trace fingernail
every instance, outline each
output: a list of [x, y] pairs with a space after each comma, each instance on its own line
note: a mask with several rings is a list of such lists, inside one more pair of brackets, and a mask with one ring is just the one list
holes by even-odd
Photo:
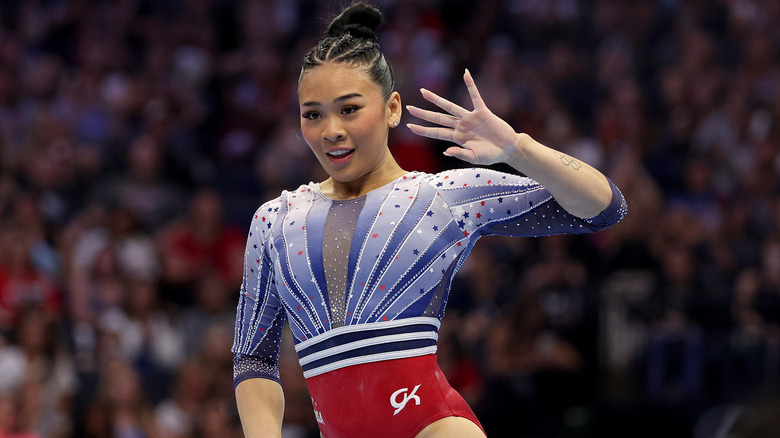
[[452, 157], [452, 155], [448, 153], [445, 151], [444, 150], [443, 155], [448, 157]]
[[420, 92], [423, 93], [421, 92], [428, 91], [424, 88], [420, 88]]

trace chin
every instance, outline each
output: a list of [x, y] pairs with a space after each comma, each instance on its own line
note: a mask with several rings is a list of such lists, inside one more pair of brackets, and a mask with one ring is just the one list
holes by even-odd
[[335, 181], [347, 183], [357, 180], [369, 173], [363, 168], [356, 166], [351, 162], [350, 165], [339, 168], [335, 168], [331, 166], [326, 167], [326, 173]]
[[340, 171], [336, 172], [328, 173], [333, 180], [343, 183], [348, 183], [357, 180], [365, 174], [360, 174], [356, 172], [349, 172]]

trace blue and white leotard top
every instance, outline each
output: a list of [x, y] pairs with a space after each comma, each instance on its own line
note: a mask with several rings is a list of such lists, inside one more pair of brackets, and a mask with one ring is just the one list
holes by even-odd
[[278, 361], [280, 337], [285, 321], [289, 321], [299, 359], [306, 378], [351, 365], [430, 354], [436, 352], [437, 331], [445, 309], [451, 280], [480, 236], [497, 234], [527, 236], [595, 232], [617, 223], [627, 213], [626, 201], [612, 182], [612, 203], [597, 217], [582, 220], [567, 213], [543, 186], [531, 179], [486, 169], [455, 169], [435, 174], [412, 172], [358, 199], [337, 202], [324, 196], [315, 182], [302, 186], [260, 206], [252, 221], [245, 254], [244, 278], [237, 313], [233, 349], [235, 386], [244, 379], [258, 377], [279, 380]]

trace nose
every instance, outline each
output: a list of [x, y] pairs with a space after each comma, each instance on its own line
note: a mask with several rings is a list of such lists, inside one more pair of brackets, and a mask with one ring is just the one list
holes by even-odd
[[329, 117], [325, 124], [324, 129], [322, 135], [323, 139], [330, 142], [336, 142], [340, 141], [344, 139], [345, 135], [343, 128], [337, 117]]

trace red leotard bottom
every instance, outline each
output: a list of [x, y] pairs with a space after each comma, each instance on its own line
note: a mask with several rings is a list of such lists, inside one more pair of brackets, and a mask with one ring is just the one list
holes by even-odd
[[434, 354], [411, 358], [390, 360], [350, 366], [308, 378], [307, 383], [320, 430], [325, 438], [356, 438], [360, 437], [389, 438], [412, 438], [434, 421], [451, 416], [464, 417], [483, 428], [465, 401], [449, 384], [439, 367]]

